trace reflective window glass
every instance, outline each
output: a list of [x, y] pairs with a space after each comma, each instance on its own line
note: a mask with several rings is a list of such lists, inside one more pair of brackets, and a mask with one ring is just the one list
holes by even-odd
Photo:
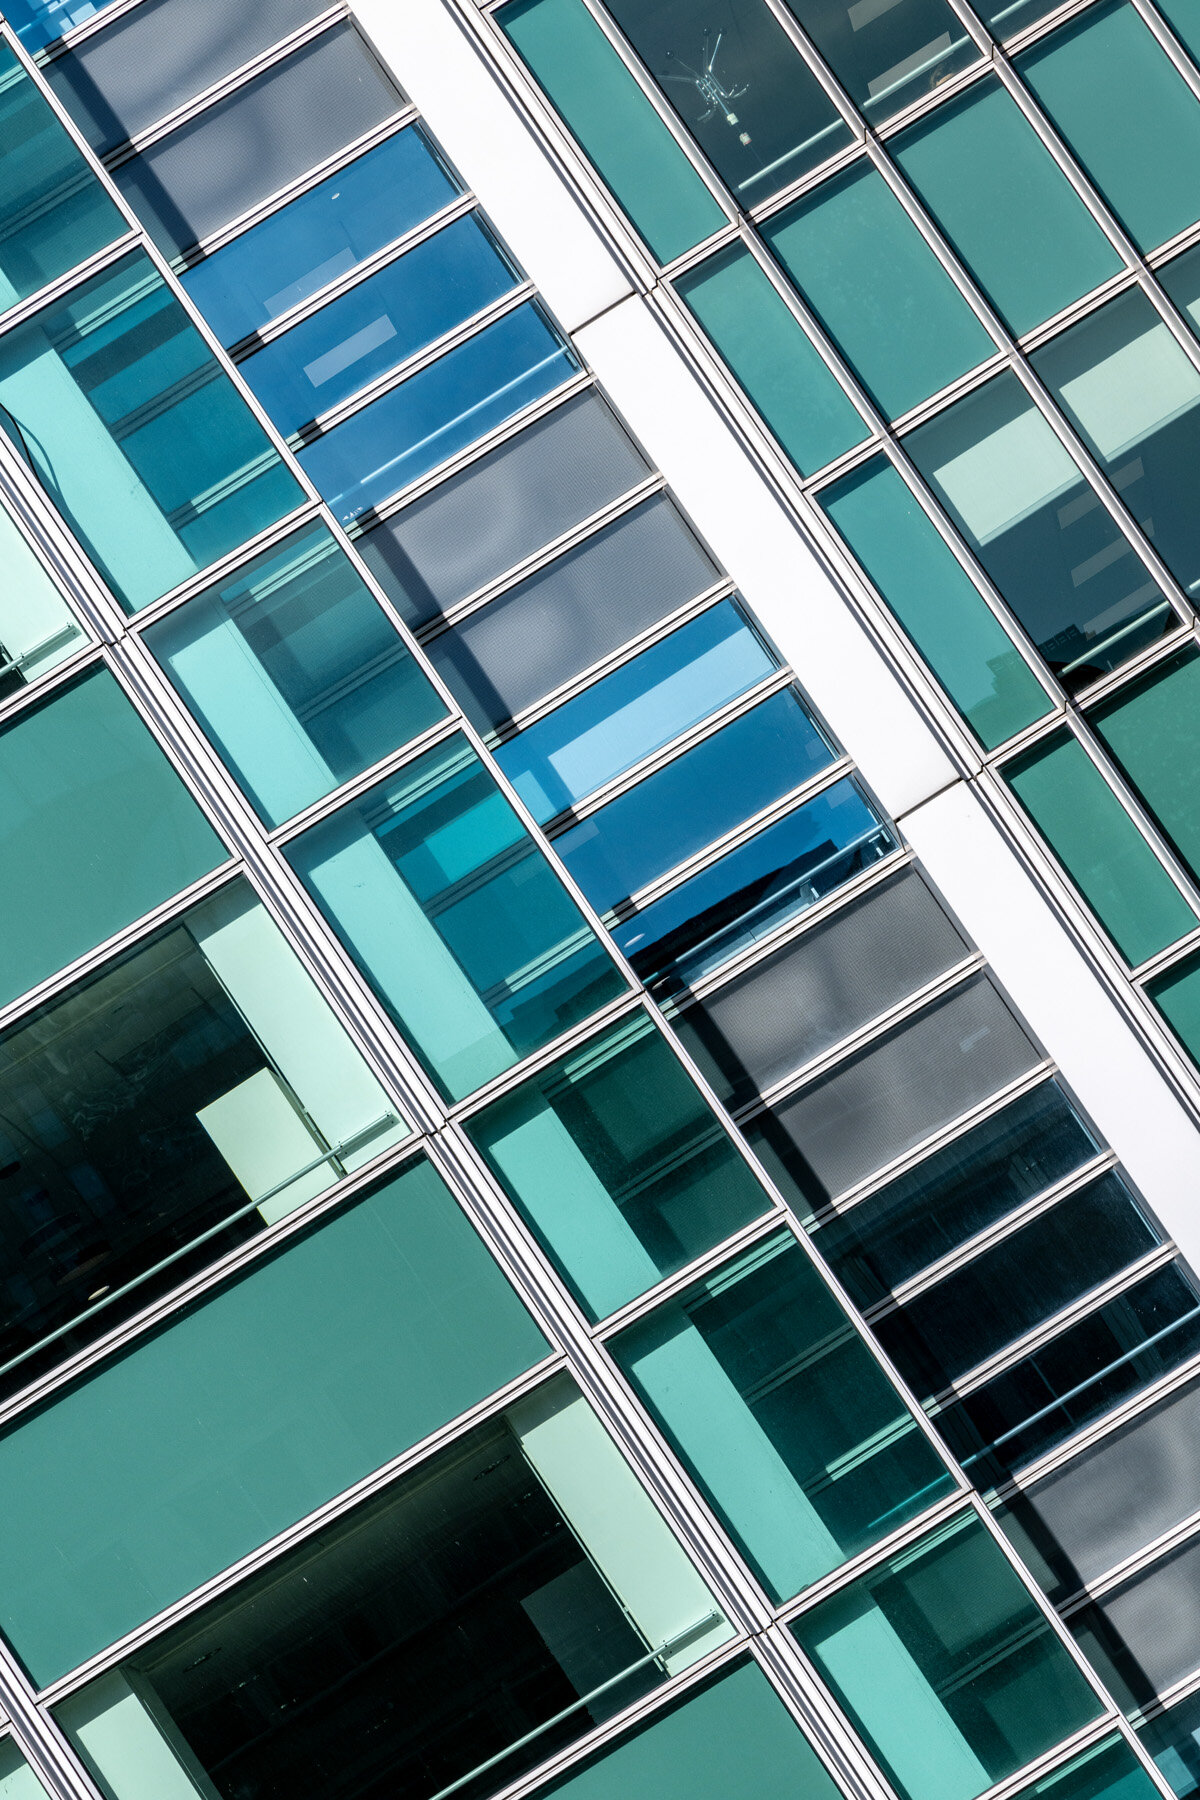
[[1127, 1744], [1119, 1738], [1109, 1738], [1074, 1758], [1067, 1764], [1020, 1791], [1014, 1800], [1151, 1800], [1157, 1791], [1152, 1781]]
[[794, 1238], [784, 1231], [749, 1250], [610, 1341], [613, 1355], [774, 1598], [788, 1598], [952, 1490], [952, 1481], [941, 1460]]
[[25, 1760], [9, 1739], [0, 1740], [0, 1800], [50, 1800], [46, 1790]]
[[[908, 436], [905, 446], [1049, 665], [1068, 688], [1075, 689], [1120, 664], [1163, 634], [1175, 621], [1168, 602], [1064, 447], [1013, 375], [1005, 373]], [[1126, 480], [1137, 478], [1136, 455], [1125, 468]]]
[[0, 422], [116, 594], [131, 611], [162, 595], [299, 504], [303, 495], [261, 428], [148, 258], [136, 252], [6, 335], [0, 348]]
[[1122, 262], [1011, 97], [995, 82], [986, 82], [937, 112], [887, 145], [919, 195], [1012, 332], [1023, 334], [1120, 270]]
[[286, 854], [322, 910], [446, 1091], [461, 1098], [620, 993], [625, 985], [617, 968], [489, 775], [463, 740], [457, 738], [423, 756], [290, 844]]
[[461, 187], [440, 162], [419, 125], [401, 131], [312, 188], [182, 274], [183, 285], [222, 342], [232, 346], [342, 275], [457, 197]]
[[527, 405], [553, 390], [578, 369], [577, 359], [539, 309], [527, 302], [408, 378], [308, 445], [299, 456], [309, 475], [344, 524], [461, 451]]
[[28, 50], [33, 52], [105, 8], [113, 0], [10, 0], [4, 10], [6, 20]]
[[908, 1800], [969, 1800], [1072, 1734], [1100, 1712], [1100, 1702], [983, 1523], [971, 1513], [952, 1522], [814, 1609], [791, 1628], [899, 1793]]
[[0, 509], [0, 697], [7, 697], [42, 675], [83, 646], [87, 635], [7, 511]]
[[852, 141], [852, 133], [762, 0], [724, 0], [716, 10], [699, 7], [694, 0], [659, 0], [651, 7], [628, 0], [610, 0], [609, 9], [658, 82], [666, 99], [701, 146], [745, 209], [758, 203]]
[[1200, 1695], [1193, 1694], [1178, 1703], [1168, 1711], [1137, 1728], [1139, 1738], [1155, 1762], [1160, 1774], [1180, 1800], [1189, 1800], [1200, 1787]]
[[1192, 775], [1200, 749], [1200, 656], [1189, 652], [1169, 659], [1096, 710], [1091, 719], [1096, 731], [1174, 848], [1193, 872], [1200, 872], [1200, 795]]
[[980, 55], [945, 0], [835, 0], [788, 0], [789, 6], [869, 121], [876, 125], [940, 85], [948, 77]]
[[879, 173], [873, 169], [857, 169], [830, 182], [763, 224], [763, 235], [861, 381], [888, 416], [900, 415], [993, 353], [994, 344]]
[[769, 1208], [769, 1198], [657, 1028], [641, 1013], [599, 1039], [592, 1041], [468, 1121], [469, 1133], [594, 1320], [603, 1317], [694, 1259]]
[[1106, 1590], [1099, 1599], [1070, 1614], [1068, 1627], [1123, 1711], [1148, 1710], [1160, 1694], [1194, 1676], [1200, 1664], [1197, 1597], [1200, 1593], [1200, 1545], [1195, 1538], [1121, 1585]]
[[145, 638], [203, 728], [268, 825], [278, 825], [445, 716], [446, 709], [401, 638], [330, 534], [321, 526], [298, 532], [148, 629]]
[[549, 1758], [732, 1635], [715, 1602], [594, 1414], [570, 1382], [560, 1379], [511, 1406], [280, 1558], [63, 1704], [58, 1717], [114, 1800], [139, 1800], [147, 1766], [164, 1768], [159, 1794], [188, 1792], [192, 1768], [220, 1800], [270, 1800], [281, 1793], [366, 1794], [370, 1789], [425, 1800], [449, 1787], [476, 1800]]
[[1166, 17], [1194, 59], [1200, 58], [1200, 21], [1188, 0], [1161, 0], [1159, 9]]
[[1187, 324], [1194, 334], [1200, 336], [1200, 245], [1155, 271], [1159, 283], [1175, 302]]
[[1192, 956], [1174, 965], [1163, 975], [1148, 983], [1146, 990], [1193, 1060], [1200, 1066], [1200, 958]]

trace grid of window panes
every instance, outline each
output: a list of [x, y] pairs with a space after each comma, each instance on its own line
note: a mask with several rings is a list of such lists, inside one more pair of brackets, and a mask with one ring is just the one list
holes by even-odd
[[[11, 10], [0, 91], [0, 429], [0, 642], [0, 1204], [4, 1305], [0, 1363], [0, 1695], [16, 1727], [0, 1744], [0, 1796], [41, 1800], [42, 1784], [118, 1800], [405, 1795], [859, 1796], [871, 1759], [903, 1800], [970, 1800], [1002, 1781], [1028, 1794], [1139, 1800], [1155, 1791], [1144, 1754], [993, 1529], [990, 1497], [1038, 1579], [1080, 1554], [1071, 1522], [1043, 1501], [1190, 1395], [1200, 1369], [1200, 1293], [710, 554], [350, 20], [297, 0], [250, 8], [144, 0], [113, 13], [37, 3]], [[1089, 1613], [1079, 1639], [1123, 1704], [1130, 1678]], [[43, 84], [112, 173], [109, 187], [46, 102]]]

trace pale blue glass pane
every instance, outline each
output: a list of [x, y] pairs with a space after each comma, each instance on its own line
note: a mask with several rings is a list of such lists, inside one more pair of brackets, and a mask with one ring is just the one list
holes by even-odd
[[511, 265], [474, 215], [457, 221], [363, 281], [242, 363], [240, 370], [280, 431], [287, 435], [326, 412], [374, 379], [461, 324], [512, 288], [516, 279]]
[[277, 826], [444, 716], [446, 709], [395, 629], [330, 534], [320, 527], [296, 534], [150, 628], [145, 638], [204, 730], [268, 824]]
[[782, 692], [753, 709], [556, 839], [555, 848], [596, 909], [605, 911], [805, 781], [832, 760], [832, 752], [792, 692]]
[[419, 372], [301, 451], [300, 459], [314, 483], [343, 522], [350, 521], [449, 458], [520, 410], [564, 382], [579, 366], [576, 358], [536, 306], [526, 303]]
[[5, 19], [16, 32], [26, 49], [31, 53], [62, 36], [66, 32], [111, 4], [113, 0], [10, 0], [4, 9]]
[[927, 207], [1013, 332], [1024, 333], [1121, 269], [1122, 262], [1011, 97], [995, 82], [985, 82], [888, 145]]
[[980, 55], [945, 0], [873, 0], [866, 6], [831, 5], [828, 0], [786, 0], [791, 9], [870, 122], [875, 125], [915, 101]]
[[117, 595], [132, 611], [173, 588], [301, 503], [301, 489], [147, 257], [137, 252], [7, 335], [0, 350], [0, 421]]
[[495, 750], [495, 758], [539, 823], [544, 822], [671, 740], [778, 667], [732, 601], [724, 601]]
[[850, 779], [841, 781], [613, 929], [613, 937], [655, 995], [692, 983], [790, 917], [802, 911], [896, 848], [896, 840]]
[[419, 126], [411, 126], [351, 163], [180, 276], [184, 287], [223, 343], [234, 344], [348, 271], [452, 200], [461, 188], [436, 158]]
[[902, 414], [994, 352], [993, 343], [878, 172], [859, 170], [822, 186], [815, 197], [799, 202], [762, 226], [764, 236], [862, 382], [889, 416]]
[[287, 846], [287, 857], [394, 1017], [450, 1096], [459, 1099], [619, 994], [625, 985], [617, 968], [483, 766], [461, 738], [426, 754]]
[[1121, 3], [1092, 8], [1020, 59], [1021, 72], [1084, 167], [1140, 248], [1147, 250], [1175, 235], [1200, 215], [1200, 103], [1130, 4]]

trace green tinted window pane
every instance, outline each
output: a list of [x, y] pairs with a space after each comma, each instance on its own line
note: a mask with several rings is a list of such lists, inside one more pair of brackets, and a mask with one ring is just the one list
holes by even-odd
[[768, 1589], [779, 1599], [793, 1595], [948, 1492], [952, 1482], [939, 1458], [795, 1239], [781, 1232], [695, 1285], [611, 1342], [614, 1355]]
[[45, 1789], [25, 1760], [9, 1739], [0, 1742], [0, 1800], [50, 1800]]
[[1065, 731], [1004, 770], [1005, 777], [1128, 962], [1136, 966], [1196, 926], [1197, 918], [1153, 853], [1134, 822], [1077, 740]]
[[876, 126], [979, 58], [980, 53], [945, 0], [872, 0], [867, 6], [829, 4], [829, 0], [787, 0], [787, 4], [868, 121]]
[[82, 647], [87, 636], [10, 515], [0, 508], [0, 698], [20, 690]]
[[864, 422], [747, 246], [739, 245], [721, 253], [677, 281], [677, 289], [768, 426], [802, 474], [810, 474], [868, 436]]
[[1137, 1735], [1154, 1760], [1161, 1775], [1180, 1800], [1195, 1795], [1200, 1788], [1200, 1696], [1192, 1694], [1160, 1716], [1137, 1728]]
[[888, 416], [899, 416], [991, 354], [995, 346], [878, 172], [865, 169], [837, 179], [763, 225], [763, 234], [861, 380]]
[[1200, 12], [1197, 8], [1194, 0], [1158, 0], [1159, 9], [1166, 17], [1185, 46], [1194, 58], [1200, 61]]
[[1200, 1066], [1200, 956], [1192, 956], [1146, 986], [1150, 996], [1193, 1059]]
[[1139, 247], [1147, 250], [1178, 233], [1200, 216], [1200, 103], [1130, 4], [1120, 3], [1089, 10], [1077, 22], [1056, 33], [1020, 60], [1021, 71], [1071, 148]]
[[1020, 1790], [1013, 1800], [1151, 1800], [1157, 1789], [1126, 1743], [1119, 1738], [1110, 1738], [1086, 1751], [1038, 1782]]
[[459, 1207], [427, 1163], [420, 1162], [90, 1378], [0, 1441], [0, 1498], [7, 1527], [0, 1545], [0, 1615], [5, 1630], [39, 1683], [55, 1678], [542, 1359], [549, 1348]]
[[768, 1209], [768, 1197], [660, 1033], [642, 1014], [548, 1069], [467, 1123], [469, 1132], [593, 1318], [604, 1317]]
[[102, 670], [24, 715], [0, 735], [0, 912], [6, 924], [0, 939], [0, 995], [5, 1003], [76, 959], [225, 860], [227, 852], [112, 676]]
[[1162, 666], [1096, 712], [1091, 722], [1168, 838], [1194, 873], [1200, 873], [1200, 787], [1195, 776], [1200, 764], [1200, 657], [1188, 652]]
[[752, 1665], [744, 1665], [601, 1754], [583, 1770], [540, 1792], [564, 1800], [762, 1800], [769, 1795], [788, 1800], [838, 1800], [838, 1790], [762, 1672]]
[[894, 468], [881, 456], [819, 496], [823, 506], [917, 648], [986, 748], [991, 749], [1050, 710], [1050, 700], [1001, 624]]
[[1159, 282], [1176, 304], [1193, 333], [1200, 337], [1200, 246], [1196, 246], [1156, 271]]
[[498, 15], [506, 33], [658, 260], [664, 264], [721, 228], [726, 216], [581, 0], [517, 0]]
[[941, 228], [1014, 333], [1024, 333], [1118, 271], [1122, 262], [1014, 102], [998, 83], [987, 82], [888, 145]]
[[981, 1522], [968, 1514], [866, 1576], [798, 1621], [793, 1632], [905, 1800], [970, 1800], [1097, 1716], [1100, 1704], [1025, 1587]]

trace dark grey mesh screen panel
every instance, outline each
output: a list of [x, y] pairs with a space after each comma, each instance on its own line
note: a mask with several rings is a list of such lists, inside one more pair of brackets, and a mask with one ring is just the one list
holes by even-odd
[[1067, 1622], [1089, 1649], [1095, 1640], [1120, 1679], [1112, 1681], [1119, 1700], [1142, 1702], [1200, 1668], [1200, 1544], [1193, 1543]]
[[919, 875], [910, 871], [863, 897], [682, 1016], [677, 1032], [722, 1097], [741, 1102], [766, 1088], [850, 1034], [961, 959], [969, 949]]
[[980, 976], [896, 1029], [841, 1068], [772, 1110], [776, 1126], [825, 1195], [841, 1193], [954, 1119], [1040, 1060], [1037, 1052], [987, 979]]
[[150, 0], [73, 51], [49, 64], [45, 72], [52, 87], [94, 148], [103, 152], [134, 136], [324, 10], [324, 0], [252, 0]]
[[659, 494], [426, 646], [431, 658], [468, 716], [483, 730], [517, 714], [713, 584], [718, 573], [667, 496]]
[[648, 474], [647, 466], [603, 400], [585, 393], [540, 420], [419, 501], [373, 528], [356, 546], [383, 587], [411, 623], [424, 622], [510, 569], [634, 486]]
[[401, 97], [351, 25], [340, 25], [193, 122], [119, 167], [113, 178], [156, 242], [171, 255], [211, 234], [385, 119], [402, 104]]

